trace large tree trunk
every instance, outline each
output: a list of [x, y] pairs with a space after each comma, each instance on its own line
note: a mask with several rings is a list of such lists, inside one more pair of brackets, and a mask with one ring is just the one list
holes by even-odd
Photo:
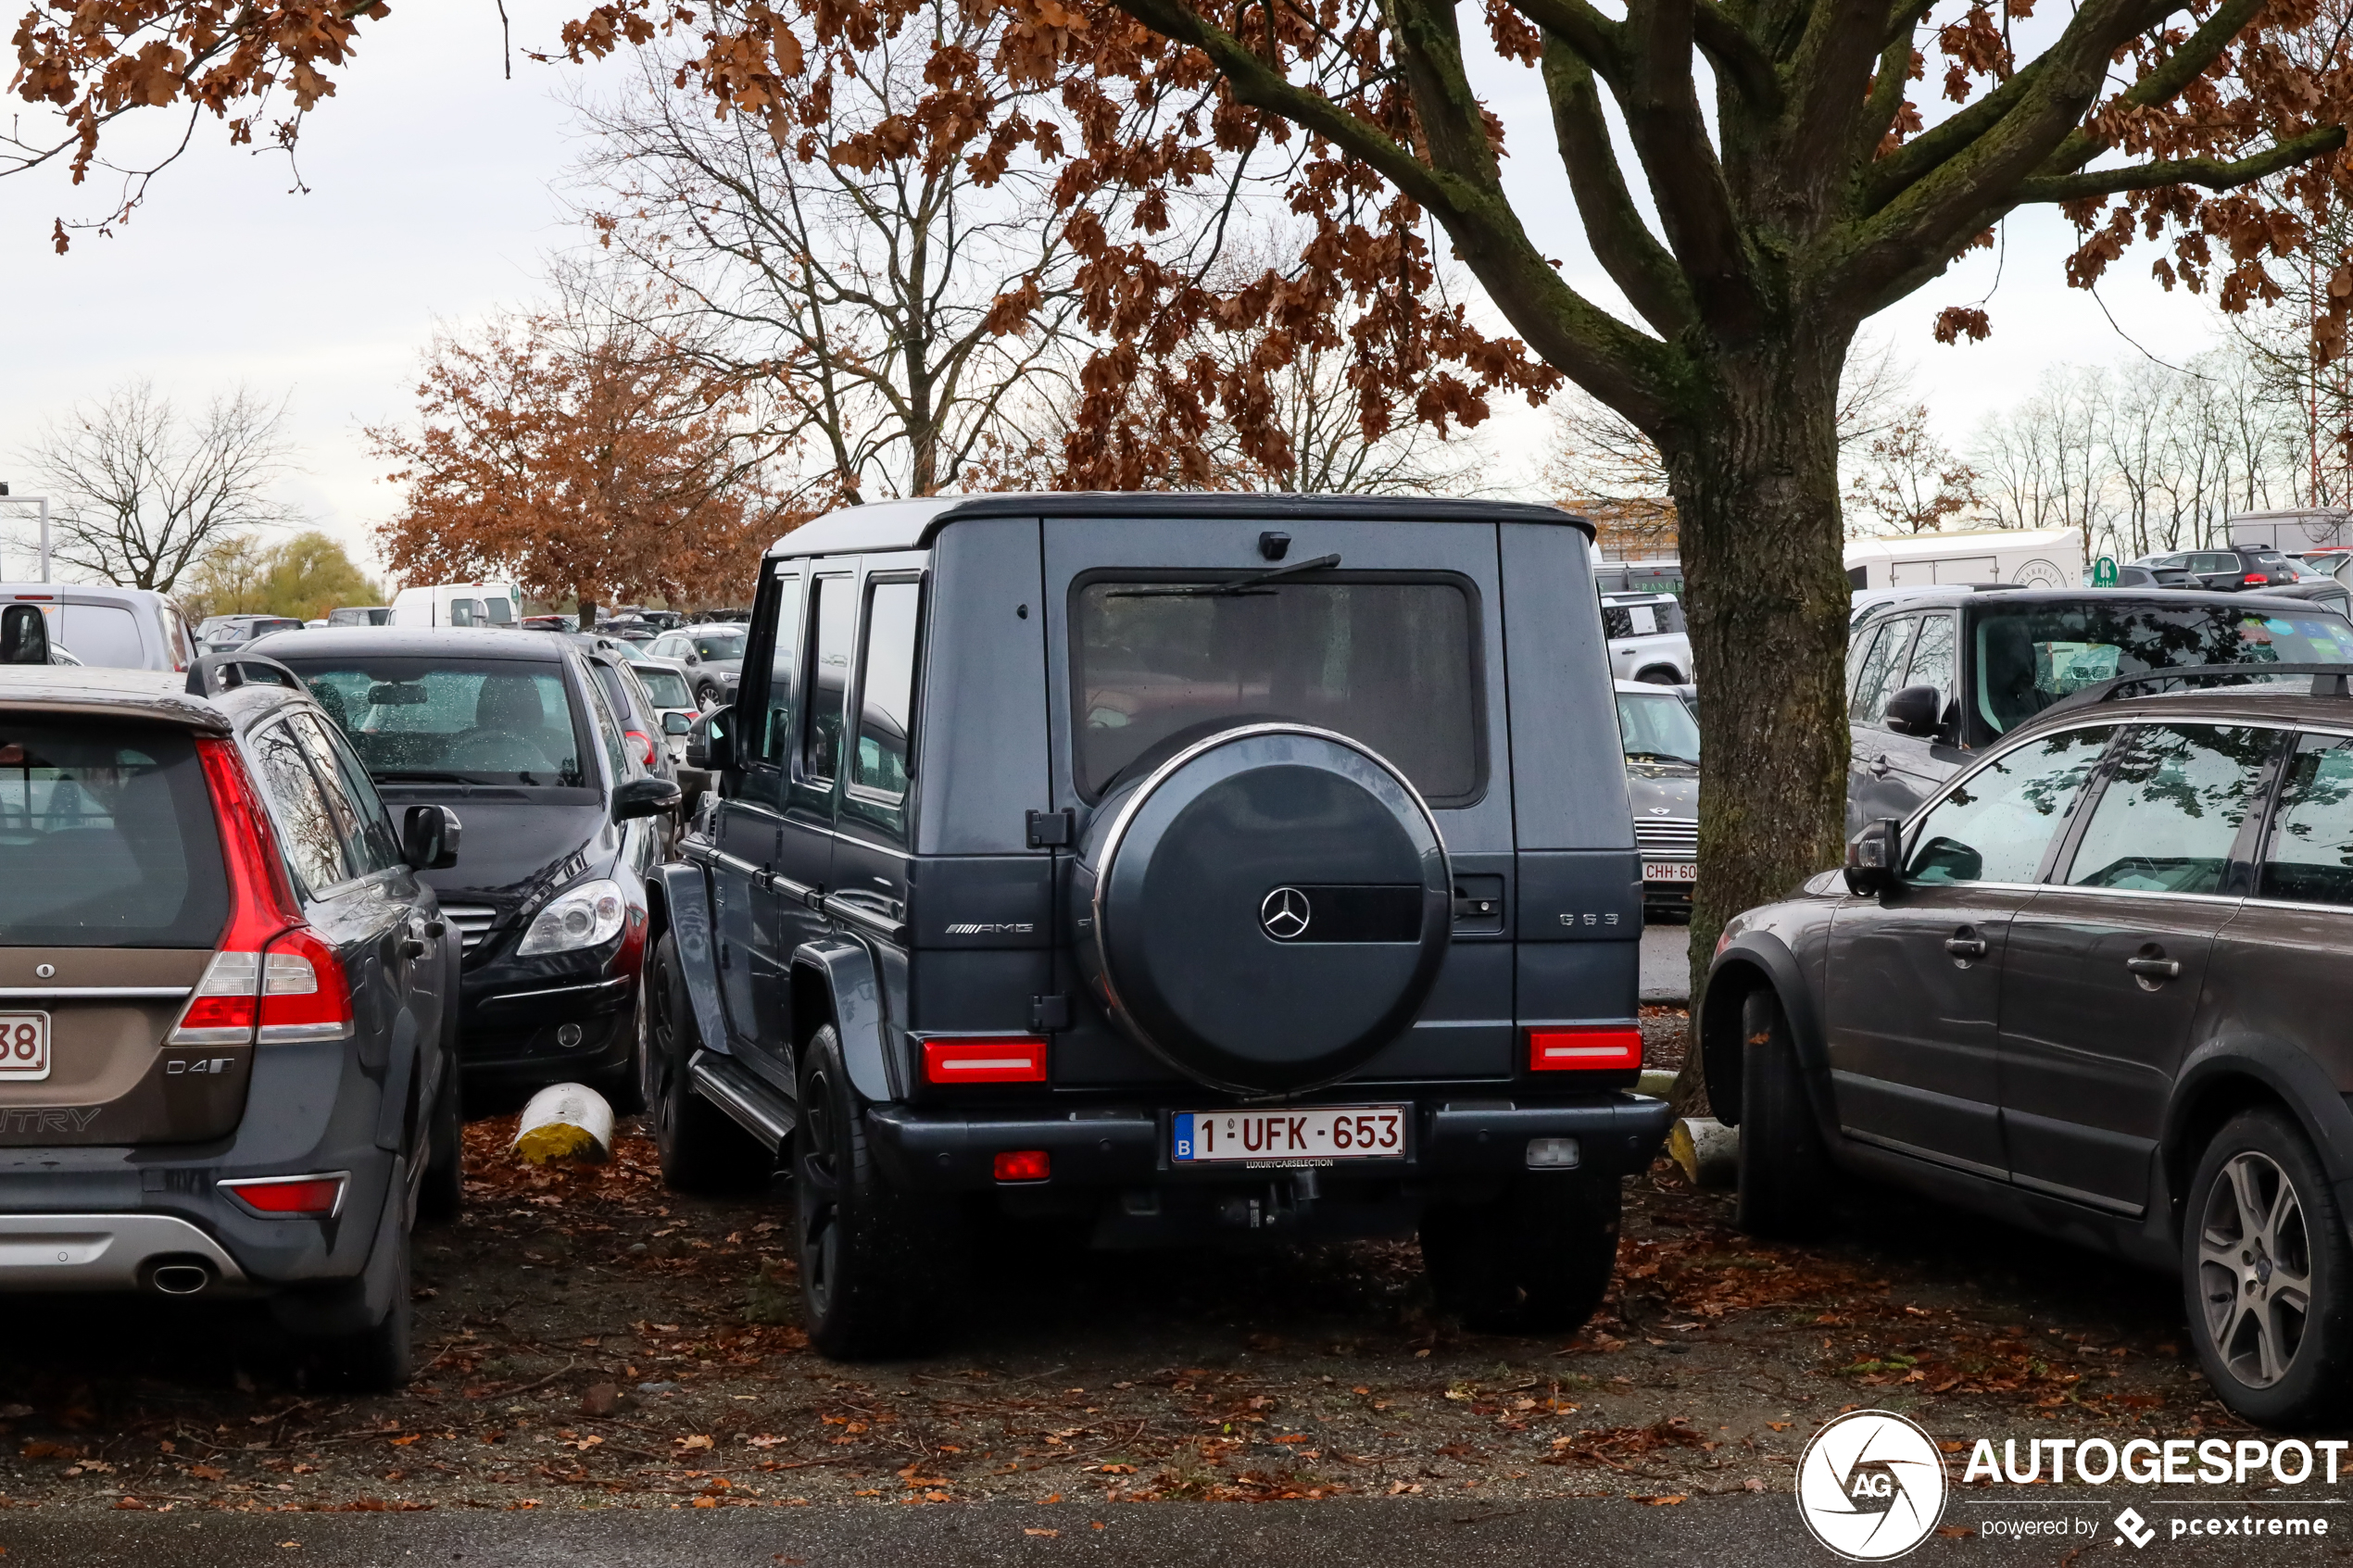
[[[1834, 410], [1845, 341], [1765, 341], [1709, 360], [1710, 380], [1661, 443], [1677, 507], [1687, 617], [1705, 734], [1700, 788], [1700, 864], [1689, 945], [1694, 1021], [1707, 966], [1723, 924], [1741, 910], [1786, 895], [1805, 877], [1840, 862], [1848, 756], [1843, 672], [1851, 594], [1843, 564]], [[1676, 1089], [1677, 1103], [1697, 1105], [1703, 1093], [1695, 1039]]]

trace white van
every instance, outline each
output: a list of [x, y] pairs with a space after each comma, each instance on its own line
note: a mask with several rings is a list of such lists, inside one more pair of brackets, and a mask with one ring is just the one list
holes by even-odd
[[2003, 583], [2033, 588], [2072, 588], [2083, 585], [2084, 558], [2081, 533], [2072, 528], [1971, 530], [1850, 540], [1843, 557], [1852, 588], [1858, 590], [1937, 585]]
[[510, 581], [422, 585], [404, 588], [394, 596], [389, 624], [405, 627], [462, 626], [514, 627], [521, 619], [521, 596], [519, 585]]
[[52, 647], [62, 647], [83, 666], [158, 671], [183, 671], [197, 655], [195, 640], [178, 606], [158, 591], [114, 586], [31, 583], [0, 583], [0, 605], [20, 602], [41, 605]]

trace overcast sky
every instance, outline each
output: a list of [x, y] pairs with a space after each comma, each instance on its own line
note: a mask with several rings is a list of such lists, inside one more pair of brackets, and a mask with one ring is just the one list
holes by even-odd
[[[371, 531], [396, 504], [360, 440], [362, 425], [401, 420], [412, 408], [419, 351], [437, 321], [458, 324], [533, 297], [544, 254], [578, 243], [551, 186], [575, 154], [561, 94], [564, 81], [619, 85], [618, 61], [584, 72], [530, 62], [521, 49], [550, 43], [564, 4], [510, 0], [518, 48], [512, 81], [503, 79], [497, 6], [396, 5], [389, 20], [367, 27], [359, 56], [301, 138], [301, 194], [282, 156], [228, 149], [217, 124], [199, 125], [190, 153], [156, 182], [148, 205], [111, 239], [83, 235], [63, 257], [47, 242], [53, 217], [96, 214], [105, 198], [50, 171], [0, 181], [0, 297], [12, 298], [0, 387], [0, 477], [31, 490], [15, 454], [48, 420], [136, 377], [191, 405], [238, 383], [288, 399], [305, 473], [286, 495], [371, 562]], [[1932, 343], [1928, 323], [1944, 305], [1979, 303], [1995, 285], [1996, 257], [1980, 252], [1866, 330], [1894, 343], [1945, 438], [1961, 444], [1985, 415], [2022, 396], [2051, 365], [2123, 362], [2140, 358], [2087, 295], [2065, 288], [2059, 263], [2071, 246], [2066, 226], [2047, 212], [2009, 222], [1989, 343], [1948, 348]], [[1520, 210], [1541, 217], [1535, 238], [1577, 286], [1615, 304], [1578, 232], [1532, 72], [1481, 71], [1509, 133], [1508, 180]], [[2186, 358], [2214, 340], [2213, 318], [2205, 303], [2155, 287], [2144, 248], [2116, 269], [2101, 295], [2123, 332], [2166, 358]], [[1494, 430], [1500, 450], [1529, 453], [1541, 443], [1540, 420], [1521, 406], [1501, 412]], [[23, 558], [10, 551], [0, 574], [23, 571]]]

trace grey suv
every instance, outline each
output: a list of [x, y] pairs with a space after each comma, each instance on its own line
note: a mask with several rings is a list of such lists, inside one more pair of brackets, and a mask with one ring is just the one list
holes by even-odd
[[[1906, 822], [1873, 823], [1853, 843], [1849, 866], [1730, 922], [1713, 965], [1698, 1024], [1709, 1095], [1719, 1117], [1741, 1127], [1741, 1217], [1751, 1230], [1789, 1235], [1818, 1226], [1835, 1173], [1884, 1180], [2181, 1274], [2193, 1340], [2219, 1397], [2246, 1420], [2290, 1425], [2340, 1413], [2353, 1377], [2353, 1266], [2344, 1200], [2353, 1178], [2353, 1057], [2341, 1024], [2343, 977], [2353, 945], [2353, 705], [2342, 665], [2171, 671], [2098, 685], [2021, 726]], [[2156, 684], [2211, 688], [2150, 696]]]
[[2171, 667], [2288, 661], [2353, 662], [2353, 624], [2331, 608], [2296, 599], [2179, 590], [2031, 590], [1994, 593], [1957, 587], [1882, 603], [1856, 623], [1850, 634], [1848, 682], [1851, 751], [1846, 828], [1851, 834], [1871, 820], [1906, 815], [2000, 737], [2071, 693], [2110, 679]]
[[1641, 884], [1585, 525], [1549, 508], [1350, 497], [1052, 495], [875, 504], [817, 520], [781, 540], [763, 561], [737, 702], [695, 721], [687, 762], [714, 771], [720, 793], [662, 878], [646, 990], [643, 1077], [667, 1178], [683, 1188], [762, 1185], [786, 1152], [794, 1172], [807, 1330], [828, 1355], [889, 1354], [936, 1320], [976, 1211], [1084, 1225], [1105, 1247], [1418, 1232], [1441, 1299], [1477, 1324], [1556, 1331], [1583, 1321], [1611, 1277], [1622, 1173], [1645, 1168], [1665, 1133], [1667, 1105], [1635, 1094]]
[[452, 862], [457, 828], [439, 807], [411, 808], [397, 829], [349, 746], [285, 667], [248, 654], [209, 655], [182, 674], [16, 667], [37, 659], [12, 634], [0, 677], [0, 865], [11, 892], [0, 919], [0, 1291], [141, 1290], [159, 1298], [266, 1298], [284, 1328], [322, 1342], [333, 1370], [360, 1386], [395, 1386], [410, 1374], [410, 1220], [455, 1210], [461, 1186], [454, 995], [459, 943], [418, 870]]

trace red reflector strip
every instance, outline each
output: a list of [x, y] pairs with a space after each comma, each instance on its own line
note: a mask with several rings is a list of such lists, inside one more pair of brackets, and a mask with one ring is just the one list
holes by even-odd
[[260, 1214], [283, 1217], [331, 1217], [339, 1210], [346, 1181], [346, 1174], [339, 1173], [226, 1180], [218, 1184], [249, 1209]]
[[929, 1040], [924, 1042], [925, 1076], [927, 1083], [1042, 1083], [1047, 1081], [1046, 1042], [1032, 1038]]
[[1619, 1026], [1529, 1030], [1529, 1066], [1532, 1071], [1584, 1070], [1639, 1070], [1642, 1056], [1642, 1044], [1640, 1029]]
[[1020, 1151], [1000, 1151], [995, 1155], [993, 1164], [995, 1179], [999, 1181], [1045, 1181], [1051, 1176], [1051, 1155], [1046, 1150], [1024, 1150]]

